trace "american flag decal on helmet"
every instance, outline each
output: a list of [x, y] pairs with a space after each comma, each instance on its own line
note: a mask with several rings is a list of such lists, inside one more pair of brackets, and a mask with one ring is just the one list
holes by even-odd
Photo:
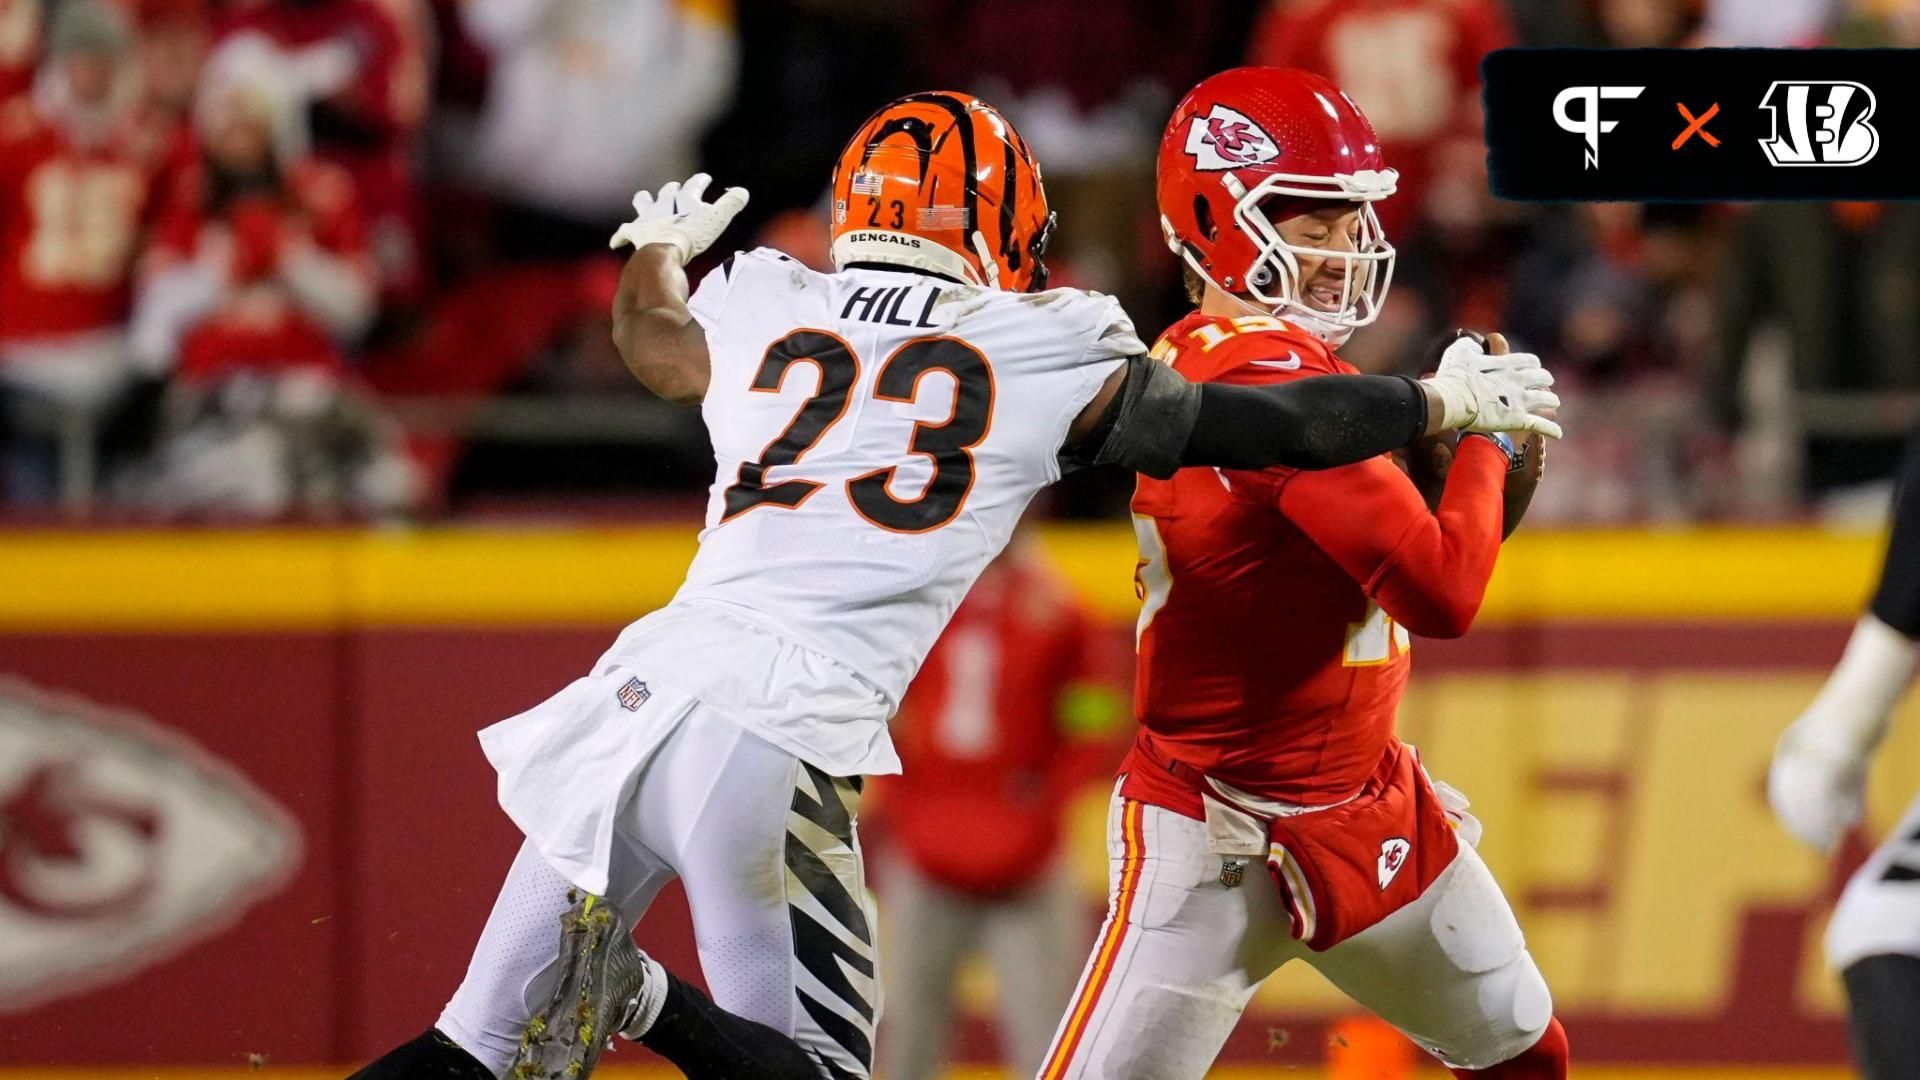
[[618, 700], [622, 707], [629, 711], [636, 711], [651, 698], [651, 693], [646, 683], [637, 678], [631, 678], [620, 687], [617, 693]]

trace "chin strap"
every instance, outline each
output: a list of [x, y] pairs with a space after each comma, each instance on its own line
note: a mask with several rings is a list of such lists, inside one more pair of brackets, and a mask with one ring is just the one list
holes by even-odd
[[1271, 307], [1257, 303], [1239, 294], [1230, 293], [1223, 289], [1219, 290], [1251, 314], [1282, 319], [1324, 342], [1331, 348], [1338, 348], [1350, 338], [1355, 328], [1350, 325], [1329, 319], [1297, 302], [1287, 302]]
[[1222, 287], [1201, 266], [1190, 250], [1179, 244], [1175, 249], [1190, 268], [1222, 295], [1251, 315], [1284, 319], [1334, 348], [1338, 348], [1350, 338], [1354, 328], [1348, 325], [1332, 322], [1291, 306], [1286, 310], [1265, 307]]
[[[1287, 310], [1283, 313], [1280, 307], [1270, 308], [1252, 301], [1221, 286], [1217, 280], [1203, 268], [1190, 247], [1180, 241], [1171, 222], [1165, 215], [1161, 215], [1161, 231], [1167, 245], [1200, 277], [1251, 315], [1283, 318], [1336, 349], [1348, 341], [1355, 327], [1325, 319], [1295, 303], [1283, 305]], [[1229, 189], [1234, 190], [1237, 184], [1229, 183]], [[1243, 194], [1245, 189], [1239, 189], [1236, 194]]]
[[1303, 311], [1294, 306], [1283, 313], [1277, 310], [1271, 313], [1292, 323], [1328, 344], [1332, 348], [1338, 348], [1348, 340], [1355, 327], [1326, 320], [1309, 311]]

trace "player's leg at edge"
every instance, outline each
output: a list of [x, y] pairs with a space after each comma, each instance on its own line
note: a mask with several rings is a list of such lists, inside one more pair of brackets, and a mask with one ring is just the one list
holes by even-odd
[[[1844, 655], [1813, 702], [1781, 738], [1769, 779], [1769, 799], [1783, 826], [1808, 845], [1831, 852], [1864, 815], [1867, 771], [1913, 678], [1920, 639], [1920, 430], [1912, 432], [1895, 483], [1891, 531], [1877, 586], [1868, 608], [1854, 628]], [[1920, 1067], [1920, 1030], [1911, 1021], [1920, 1010], [1920, 939], [1910, 877], [1920, 836], [1920, 799], [1849, 881], [1827, 930], [1827, 963], [1841, 974], [1848, 994], [1850, 1029], [1855, 1061], [1866, 1080], [1913, 1076]]]
[[1841, 971], [1849, 1001], [1849, 1026], [1855, 1060], [1865, 1080], [1892, 1080], [1913, 1075], [1914, 1065], [1920, 1062], [1920, 1026], [1911, 1021], [1920, 1011], [1920, 957], [1897, 954], [1878, 954], [1857, 960]]

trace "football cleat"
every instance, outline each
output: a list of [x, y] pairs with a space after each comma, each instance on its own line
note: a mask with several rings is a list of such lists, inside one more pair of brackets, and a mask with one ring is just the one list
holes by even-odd
[[552, 997], [544, 1010], [534, 1016], [522, 1035], [519, 1049], [505, 1076], [510, 1080], [584, 1080], [591, 1075], [602, 1053], [611, 1045], [612, 1037], [633, 1022], [648, 978], [647, 959], [634, 944], [624, 923], [606, 900], [589, 895], [577, 900], [562, 918], [561, 974]]

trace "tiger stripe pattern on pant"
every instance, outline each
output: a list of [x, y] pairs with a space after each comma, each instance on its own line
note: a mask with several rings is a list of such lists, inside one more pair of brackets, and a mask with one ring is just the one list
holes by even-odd
[[786, 883], [795, 961], [795, 992], [798, 1006], [826, 1038], [808, 1044], [825, 1077], [865, 1078], [871, 1074], [874, 1037], [880, 1005], [877, 971], [876, 916], [865, 886], [855, 824], [862, 786], [857, 779], [833, 777], [805, 762], [798, 763], [785, 840]]

